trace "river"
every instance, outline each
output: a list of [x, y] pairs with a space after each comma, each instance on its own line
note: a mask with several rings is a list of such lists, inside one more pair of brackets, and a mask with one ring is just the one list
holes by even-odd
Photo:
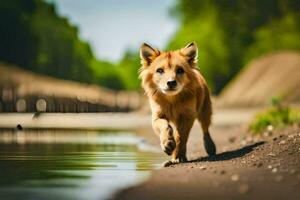
[[150, 174], [150, 170], [160, 167], [162, 162], [167, 158], [156, 147], [150, 146], [144, 139], [139, 137], [133, 132], [104, 132], [82, 131], [58, 131], [50, 130], [46, 131], [36, 130], [30, 131], [0, 131], [0, 199], [20, 199], [24, 200], [29, 199], [96, 199], [109, 199], [119, 190], [135, 185], [145, 180]]

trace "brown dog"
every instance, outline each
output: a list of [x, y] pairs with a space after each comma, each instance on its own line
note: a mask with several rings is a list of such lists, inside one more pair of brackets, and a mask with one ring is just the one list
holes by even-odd
[[186, 145], [190, 131], [196, 118], [201, 122], [201, 126], [204, 134], [204, 144], [206, 151], [209, 155], [215, 155], [216, 151], [215, 145], [210, 136], [209, 129], [211, 121], [212, 109], [209, 90], [204, 79], [197, 68], [197, 47], [195, 43], [191, 43], [184, 48], [175, 51], [165, 52], [161, 52], [144, 43], [140, 49], [140, 53], [142, 66], [140, 70], [140, 77], [142, 80], [142, 86], [149, 98], [152, 114], [152, 125], [155, 133], [159, 136], [162, 150], [168, 155], [172, 155], [172, 159], [166, 162], [164, 166], [187, 161], [186, 154]]

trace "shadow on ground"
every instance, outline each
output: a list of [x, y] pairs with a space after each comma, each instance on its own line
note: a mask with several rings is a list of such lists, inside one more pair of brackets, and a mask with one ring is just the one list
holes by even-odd
[[263, 140], [262, 142], [258, 142], [254, 144], [246, 146], [242, 148], [236, 150], [224, 152], [216, 155], [214, 156], [201, 157], [197, 159], [189, 161], [190, 162], [199, 162], [210, 161], [208, 162], [221, 161], [230, 160], [236, 158], [241, 157], [253, 151], [255, 147], [257, 147], [265, 143]]

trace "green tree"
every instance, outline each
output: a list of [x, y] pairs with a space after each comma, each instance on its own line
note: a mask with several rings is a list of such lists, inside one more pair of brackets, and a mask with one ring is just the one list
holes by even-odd
[[140, 58], [138, 53], [134, 51], [130, 50], [127, 50], [124, 54], [123, 58], [121, 60], [118, 64], [118, 67], [120, 71], [120, 75], [126, 89], [131, 90], [136, 90], [140, 88], [140, 81], [138, 78], [138, 69], [139, 69], [141, 65], [140, 62]]
[[255, 42], [250, 45], [246, 50], [246, 55], [244, 58], [244, 62], [249, 62], [252, 58], [257, 57], [263, 54], [284, 49], [296, 50], [300, 50], [300, 20], [299, 14], [287, 14], [286, 16], [280, 19], [277, 19], [264, 26], [260, 27], [259, 29], [255, 30], [254, 34]]
[[[199, 47], [199, 61], [200, 71], [202, 71], [214, 93], [218, 93], [225, 85], [241, 68], [250, 58], [264, 52], [262, 48], [270, 50], [277, 49], [299, 49], [299, 45], [300, 39], [297, 30], [299, 26], [299, 15], [295, 14], [300, 11], [300, 4], [293, 0], [247, 0], [243, 1], [237, 0], [179, 0], [176, 6], [173, 8], [171, 13], [178, 18], [181, 23], [179, 30], [170, 41], [169, 48], [178, 48], [184, 45], [191, 40], [196, 41]], [[276, 48], [271, 47], [273, 42], [263, 42], [270, 34], [274, 34], [274, 31], [278, 32], [274, 35], [281, 35], [281, 43], [278, 43]], [[252, 48], [258, 49], [258, 45], [261, 50], [256, 55], [252, 52], [256, 50], [247, 50], [256, 42], [261, 43]], [[285, 19], [288, 15], [289, 21], [282, 22], [281, 19]], [[292, 44], [293, 42], [298, 44]]]
[[71, 25], [67, 18], [59, 16], [56, 11], [55, 5], [41, 0], [28, 0], [24, 1], [16, 0], [0, 1], [0, 61], [15, 64], [26, 69], [56, 77], [88, 83], [93, 83], [98, 84], [115, 89], [124, 89], [123, 82], [115, 65], [106, 61], [102, 61], [95, 58], [91, 49], [90, 45], [79, 38], [78, 30], [76, 26]]
[[13, 63], [22, 66], [27, 67], [33, 65], [37, 52], [36, 38], [34, 33], [31, 29], [30, 21], [32, 17], [33, 13], [36, 8], [35, 2], [31, 1], [19, 1], [14, 0], [10, 1], [1, 1], [0, 4], [0, 60], [7, 62]]

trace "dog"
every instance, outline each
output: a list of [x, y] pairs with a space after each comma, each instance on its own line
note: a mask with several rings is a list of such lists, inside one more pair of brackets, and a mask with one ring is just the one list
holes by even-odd
[[187, 162], [186, 151], [186, 146], [190, 131], [196, 118], [200, 122], [203, 131], [204, 147], [209, 156], [216, 155], [216, 146], [209, 133], [209, 127], [211, 123], [212, 109], [210, 94], [206, 81], [200, 73], [197, 66], [198, 49], [195, 42], [189, 44], [185, 47], [179, 50], [163, 52], [144, 43], [140, 48], [141, 67], [139, 71], [139, 76], [142, 81], [142, 86], [149, 100], [152, 113], [152, 126], [154, 131], [160, 139], [160, 144], [162, 149], [167, 155], [171, 156], [171, 160], [165, 162], [164, 166], [168, 166], [174, 164], [182, 162]]

